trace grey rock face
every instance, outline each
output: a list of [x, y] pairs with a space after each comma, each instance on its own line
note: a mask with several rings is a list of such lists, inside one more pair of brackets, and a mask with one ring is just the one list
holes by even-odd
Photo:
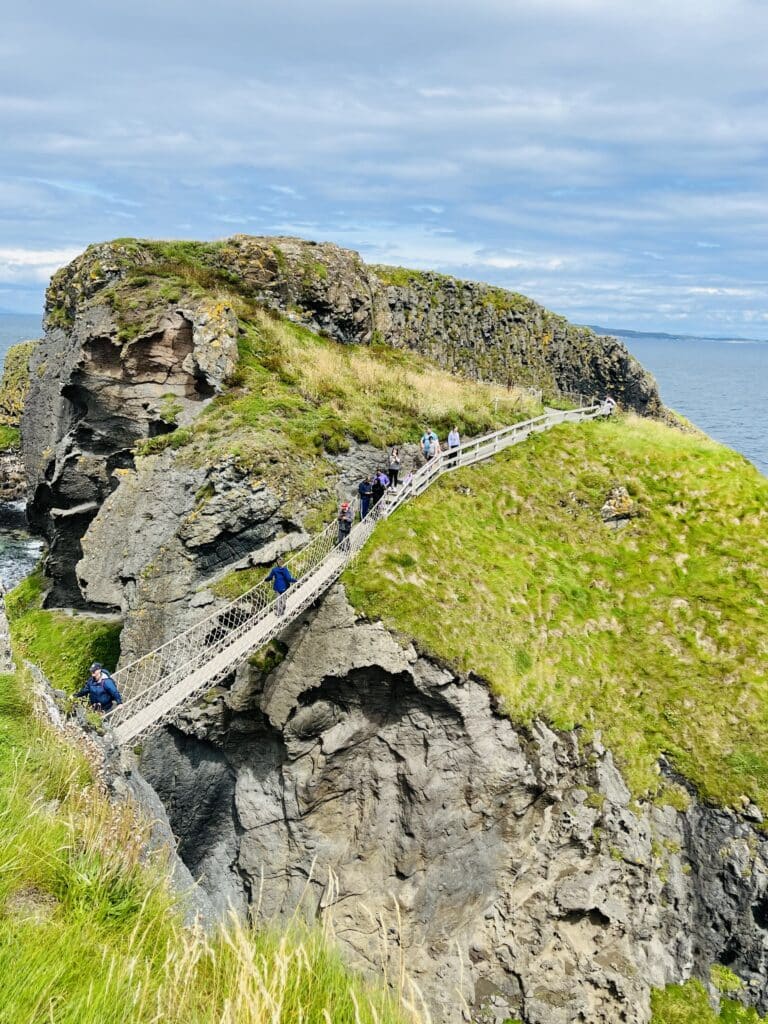
[[119, 471], [120, 486], [106, 498], [81, 540], [83, 556], [76, 567], [78, 585], [88, 602], [119, 607], [124, 617], [121, 647], [123, 664], [152, 649], [213, 610], [214, 599], [207, 586], [235, 566], [266, 564], [277, 555], [303, 543], [307, 538], [298, 525], [282, 517], [278, 498], [268, 487], [251, 482], [231, 459], [207, 468], [177, 467], [172, 450], [141, 460], [136, 470]]
[[450, 370], [481, 379], [509, 383], [527, 383], [601, 397], [612, 392], [622, 404], [644, 414], [657, 415], [662, 408], [655, 382], [618, 339], [597, 337], [589, 328], [577, 327], [528, 299], [483, 284], [452, 279], [439, 274], [421, 273], [405, 286], [379, 286], [377, 327], [388, 344], [415, 349]]
[[706, 979], [711, 962], [724, 961], [749, 982], [750, 997], [761, 1007], [767, 1002], [768, 845], [749, 824], [692, 802], [690, 811], [634, 806], [620, 774], [601, 745], [581, 746], [577, 734], [556, 734], [540, 723], [526, 733], [495, 712], [492, 696], [481, 682], [456, 675], [399, 643], [382, 625], [357, 620], [340, 587], [286, 634], [287, 656], [268, 676], [243, 665], [232, 688], [193, 710], [181, 725], [150, 741], [141, 767], [162, 797], [187, 864], [217, 905], [256, 903], [264, 916], [291, 915], [301, 902], [307, 915], [330, 917], [350, 963], [378, 970], [384, 946], [394, 970], [401, 956], [439, 1021], [460, 1021], [464, 1003], [478, 1022], [518, 1017], [528, 1024], [645, 1024], [649, 1019], [649, 988], [699, 975]]
[[23, 500], [26, 496], [26, 478], [23, 464], [16, 451], [2, 451], [0, 455], [0, 501], [14, 501]]
[[48, 325], [45, 340], [35, 349], [31, 361], [31, 383], [22, 421], [23, 454], [29, 489], [29, 515], [31, 524], [45, 535], [50, 547], [46, 568], [54, 583], [47, 599], [50, 605], [83, 605], [83, 599], [74, 574], [82, 537], [105, 497], [117, 484], [115, 471], [133, 466], [133, 445], [137, 440], [164, 433], [194, 416], [196, 408], [212, 396], [235, 366], [237, 355], [237, 322], [229, 309], [219, 310], [217, 316], [202, 302], [199, 309], [182, 309], [159, 312], [152, 324], [130, 341], [121, 340], [114, 315], [108, 306], [88, 305], [76, 316], [70, 330]]

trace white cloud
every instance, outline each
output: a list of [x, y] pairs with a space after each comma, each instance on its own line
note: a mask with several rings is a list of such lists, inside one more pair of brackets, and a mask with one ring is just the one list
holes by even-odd
[[44, 250], [34, 250], [19, 248], [0, 248], [0, 282], [5, 284], [16, 283], [42, 282], [46, 283], [52, 274], [77, 256], [83, 250], [67, 248]]

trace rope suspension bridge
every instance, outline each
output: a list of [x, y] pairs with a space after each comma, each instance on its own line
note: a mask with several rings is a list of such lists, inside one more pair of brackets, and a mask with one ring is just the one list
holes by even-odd
[[562, 423], [588, 421], [611, 411], [604, 404], [589, 404], [567, 411], [549, 410], [538, 417], [509, 426], [440, 453], [415, 472], [398, 490], [389, 490], [340, 543], [338, 539], [338, 524], [334, 522], [284, 562], [297, 580], [287, 591], [280, 605], [272, 588], [263, 582], [157, 648], [117, 671], [114, 677], [125, 702], [107, 715], [119, 743], [126, 744], [155, 730], [191, 705], [204, 692], [224, 680], [238, 665], [291, 624], [337, 580], [366, 543], [378, 524], [411, 498], [420, 495], [441, 475], [480, 462], [511, 446]]

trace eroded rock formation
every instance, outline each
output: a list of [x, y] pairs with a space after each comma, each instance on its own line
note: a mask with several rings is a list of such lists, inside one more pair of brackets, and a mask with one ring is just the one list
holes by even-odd
[[378, 970], [385, 946], [392, 970], [403, 960], [440, 1021], [460, 1021], [465, 1004], [475, 1020], [498, 1021], [517, 1016], [529, 1024], [645, 1024], [649, 1019], [649, 989], [698, 974], [706, 980], [711, 962], [727, 962], [748, 982], [751, 1000], [768, 1006], [768, 841], [748, 823], [692, 800], [687, 812], [634, 803], [606, 749], [538, 725], [524, 732], [498, 712], [483, 682], [454, 674], [398, 641], [380, 625], [358, 620], [339, 586], [284, 638], [289, 653], [273, 671], [245, 665], [233, 686], [146, 745], [141, 768], [164, 801], [185, 862], [217, 906], [288, 917], [301, 902], [309, 915], [329, 915], [350, 962]]
[[22, 421], [23, 452], [30, 496], [29, 522], [44, 534], [49, 544], [47, 570], [54, 583], [47, 599], [50, 605], [81, 605], [85, 602], [75, 575], [83, 536], [107, 495], [119, 484], [119, 471], [133, 466], [135, 442], [172, 430], [195, 416], [196, 409], [218, 389], [237, 363], [237, 322], [229, 309], [213, 310], [202, 303], [196, 308], [170, 310], [156, 316], [144, 332], [131, 340], [122, 339], [111, 308], [94, 302], [78, 311], [68, 328], [48, 323], [45, 341], [34, 351], [31, 362], [32, 382]]
[[[94, 577], [88, 562], [106, 523], [95, 529], [93, 542], [84, 539], [107, 496], [125, 483], [134, 467], [134, 444], [189, 424], [213, 395], [226, 386], [237, 365], [238, 320], [233, 307], [241, 295], [348, 344], [382, 343], [418, 350], [445, 367], [488, 380], [542, 384], [591, 393], [610, 391], [627, 405], [651, 415], [661, 408], [655, 384], [619, 342], [576, 327], [520, 295], [435, 274], [396, 273], [366, 266], [356, 253], [328, 244], [315, 244], [295, 239], [238, 236], [220, 243], [180, 243], [180, 255], [173, 244], [124, 241], [93, 246], [54, 277], [47, 295], [46, 337], [31, 357], [31, 384], [23, 418], [23, 454], [28, 481], [30, 522], [49, 542], [46, 571], [52, 582], [48, 605], [128, 607], [135, 596], [135, 574], [128, 573], [121, 593]], [[223, 526], [221, 551], [236, 551], [238, 532]], [[152, 563], [157, 551], [150, 542], [146, 564]], [[189, 494], [198, 475], [189, 471]]]

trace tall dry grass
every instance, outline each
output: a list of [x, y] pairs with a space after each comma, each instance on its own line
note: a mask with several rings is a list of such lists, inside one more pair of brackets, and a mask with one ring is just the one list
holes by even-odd
[[489, 428], [511, 422], [524, 415], [535, 415], [541, 410], [538, 402], [522, 388], [502, 386], [458, 377], [436, 367], [413, 353], [349, 346], [319, 340], [286, 324], [271, 319], [261, 314], [260, 329], [271, 336], [278, 344], [286, 367], [295, 378], [299, 389], [306, 398], [315, 403], [330, 401], [338, 412], [345, 412], [353, 418], [369, 416], [374, 409], [382, 409], [427, 424], [447, 425], [455, 421], [467, 425], [467, 429]]
[[405, 977], [388, 991], [347, 970], [335, 948], [331, 927], [308, 927], [297, 918], [284, 927], [253, 927], [233, 916], [226, 925], [209, 932], [184, 925], [179, 897], [171, 890], [167, 853], [147, 854], [148, 827], [129, 804], [112, 804], [98, 780], [98, 764], [32, 714], [26, 680], [0, 675], [0, 1021], [4, 1024], [260, 1024], [403, 1024], [419, 1020], [417, 994]]

